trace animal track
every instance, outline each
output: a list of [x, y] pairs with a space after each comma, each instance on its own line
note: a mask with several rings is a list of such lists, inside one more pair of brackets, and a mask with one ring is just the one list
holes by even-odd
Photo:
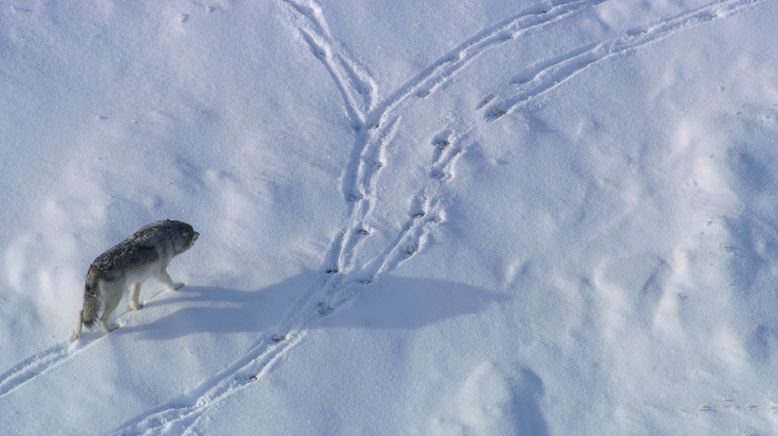
[[355, 61], [351, 57], [347, 52], [334, 41], [325, 20], [320, 6], [314, 1], [281, 0], [288, 6], [297, 18], [302, 18], [303, 24], [298, 27], [300, 34], [316, 56], [323, 64], [332, 78], [344, 101], [345, 108], [350, 121], [355, 128], [361, 129], [365, 122], [364, 115], [370, 110], [375, 99], [375, 82], [368, 72]]
[[341, 180], [341, 188], [349, 210], [349, 220], [333, 240], [326, 255], [323, 281], [306, 292], [293, 304], [286, 318], [276, 330], [287, 332], [262, 339], [241, 360], [212, 379], [205, 382], [186, 398], [193, 399], [183, 404], [164, 406], [148, 411], [118, 427], [113, 433], [155, 432], [163, 428], [184, 432], [196, 425], [200, 417], [214, 403], [231, 395], [263, 377], [277, 361], [299, 343], [318, 319], [331, 315], [358, 294], [350, 285], [369, 285], [381, 275], [418, 253], [427, 234], [433, 226], [443, 222], [440, 202], [434, 204], [421, 197], [411, 203], [414, 211], [400, 231], [377, 257], [364, 263], [364, 267], [359, 268], [351, 262], [359, 240], [369, 236], [371, 232], [363, 224], [364, 218], [373, 208], [375, 187], [379, 170], [385, 166], [385, 149], [392, 142], [400, 117], [387, 116], [386, 112], [366, 114], [366, 106], [354, 103], [354, 93], [364, 94], [365, 88], [353, 86], [353, 77], [345, 77], [343, 73], [352, 62], [332, 63], [335, 51], [330, 49], [326, 24], [320, 14], [315, 13], [316, 8], [304, 8], [300, 4], [284, 0], [295, 10], [306, 16], [311, 25], [308, 29], [301, 29], [301, 34], [314, 53], [326, 65], [342, 96], [352, 125], [357, 126], [355, 142]]
[[[747, 7], [755, 5], [766, 0], [721, 0], [658, 22], [644, 28], [632, 28], [619, 37], [605, 42], [584, 45], [555, 58], [538, 63], [512, 81], [512, 84], [521, 86], [519, 91], [490, 104], [485, 110], [484, 117], [487, 121], [494, 121], [528, 104], [533, 100], [556, 88], [589, 67], [602, 61], [635, 49], [641, 46], [662, 40], [676, 33], [714, 20], [732, 15]], [[484, 99], [492, 100], [490, 96]]]
[[[76, 343], [70, 343], [65, 340], [27, 358], [0, 374], [0, 398], [4, 397], [28, 382], [70, 360], [110, 335], [103, 334], [90, 339], [87, 337], [95, 335], [90, 333], [81, 337]], [[124, 325], [133, 315], [133, 311], [126, 311], [117, 317], [117, 324]], [[160, 290], [147, 299], [152, 299], [161, 294], [165, 290]]]
[[371, 111], [371, 118], [379, 120], [393, 113], [411, 97], [425, 98], [451, 79], [460, 71], [485, 52], [518, 37], [550, 25], [580, 12], [606, 0], [564, 0], [551, 2], [550, 8], [534, 6], [514, 16], [495, 25], [487, 27], [439, 58], [402, 85]]
[[[361, 69], [354, 67], [358, 63], [348, 57], [346, 52], [332, 40], [320, 6], [314, 2], [299, 2], [291, 0], [282, 0], [308, 24], [300, 27], [300, 34], [315, 53], [326, 53], [326, 56], [318, 56], [331, 76], [343, 98], [346, 111], [356, 134], [350, 157], [341, 176], [340, 188], [349, 206], [350, 223], [344, 229], [344, 240], [339, 250], [342, 254], [338, 263], [340, 272], [352, 262], [355, 249], [361, 238], [352, 238], [353, 230], [358, 228], [375, 206], [374, 193], [379, 171], [386, 166], [385, 149], [391, 142], [399, 124], [399, 117], [394, 114], [413, 95], [426, 97], [439, 86], [449, 80], [458, 71], [485, 51], [525, 33], [542, 27], [584, 10], [601, 1], [568, 0], [555, 2], [548, 8], [531, 8], [503, 22], [485, 29], [461, 44], [410, 79], [382, 102], [372, 107], [368, 104], [358, 104], [357, 94], [375, 94], [375, 81]], [[430, 173], [442, 181], [452, 177], [445, 169], [447, 162], [440, 162], [439, 168], [433, 168]], [[455, 158], [459, 151], [450, 156]]]
[[316, 307], [316, 311], [319, 316], [324, 317], [329, 315], [333, 313], [335, 309], [327, 304], [322, 302], [318, 303]]
[[481, 109], [491, 102], [496, 96], [493, 94], [491, 94], [486, 96], [480, 101], [476, 107], [476, 111]]
[[457, 145], [458, 140], [454, 139], [451, 134], [447, 132], [436, 135], [432, 142], [434, 149], [433, 154], [433, 158], [430, 171], [430, 177], [437, 180], [446, 181], [453, 178], [453, 170], [454, 166], [461, 155], [463, 148]]
[[[142, 414], [113, 430], [111, 434], [144, 433], [155, 433], [165, 428], [182, 434], [195, 426], [202, 415], [215, 403], [234, 394], [265, 376], [274, 364], [293, 349], [306, 335], [318, 320], [331, 315], [359, 294], [351, 284], [364, 285], [371, 284], [381, 275], [395, 268], [418, 252], [428, 234], [434, 226], [443, 222], [441, 202], [418, 198], [412, 206], [423, 205], [425, 209], [424, 217], [410, 217], [399, 233], [380, 255], [366, 263], [365, 267], [335, 274], [324, 275], [322, 282], [305, 292], [292, 306], [285, 318], [275, 330], [286, 332], [265, 338], [261, 336], [255, 346], [239, 361], [213, 378], [204, 382], [195, 391], [184, 397], [190, 400], [153, 409]], [[413, 252], [409, 254], [408, 247], [414, 247]], [[337, 237], [335, 246], [341, 238]]]
[[30, 380], [55, 367], [65, 360], [71, 357], [68, 352], [68, 348], [67, 344], [62, 343], [55, 345], [20, 362], [0, 375], [0, 398], [8, 394], [21, 386]]

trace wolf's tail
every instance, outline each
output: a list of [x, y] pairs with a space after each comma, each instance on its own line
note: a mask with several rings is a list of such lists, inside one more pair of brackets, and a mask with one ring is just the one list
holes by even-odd
[[87, 275], [85, 282], [84, 304], [81, 313], [81, 319], [84, 325], [90, 328], [96, 319], [97, 319], [100, 306], [100, 300], [98, 282], [98, 271], [94, 268], [90, 268]]

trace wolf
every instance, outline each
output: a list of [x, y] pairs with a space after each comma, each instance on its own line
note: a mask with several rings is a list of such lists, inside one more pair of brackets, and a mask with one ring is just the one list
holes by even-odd
[[[187, 223], [167, 219], [146, 225], [96, 258], [89, 267], [85, 282], [83, 307], [79, 312], [70, 339], [75, 340], [81, 336], [82, 326], [91, 327], [97, 320], [103, 332], [107, 333], [119, 327], [117, 324], [108, 325], [109, 317], [120, 301], [125, 289], [129, 288], [129, 309], [135, 311], [142, 307], [138, 300], [141, 282], [151, 276], [155, 277], [169, 290], [177, 290], [184, 286], [184, 283], [174, 282], [165, 269], [172, 258], [188, 250], [200, 235]], [[99, 313], [102, 305], [102, 314]]]

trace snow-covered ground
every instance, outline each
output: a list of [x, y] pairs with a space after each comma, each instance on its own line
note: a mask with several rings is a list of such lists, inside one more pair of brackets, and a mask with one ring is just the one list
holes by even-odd
[[[0, 352], [0, 426], [3, 434], [172, 434], [363, 435], [778, 434], [778, 3], [774, 0], [451, 0], [421, 1], [212, 0], [59, 2], [0, 0]], [[117, 312], [122, 328], [105, 336], [94, 330], [72, 344], [66, 339], [82, 302], [84, 274], [93, 258], [143, 225], [165, 217], [189, 222], [202, 234], [193, 248], [173, 261], [169, 270], [188, 286], [172, 293], [150, 280], [141, 292], [144, 309], [129, 313], [125, 301]]]

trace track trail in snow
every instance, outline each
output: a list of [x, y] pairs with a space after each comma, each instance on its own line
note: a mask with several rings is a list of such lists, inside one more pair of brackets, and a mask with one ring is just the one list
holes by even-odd
[[[355, 132], [355, 139], [351, 154], [341, 177], [341, 190], [349, 211], [349, 221], [336, 235], [325, 255], [321, 281], [307, 291], [292, 305], [284, 319], [271, 335], [261, 337], [242, 359], [204, 383], [186, 396], [186, 404], [164, 405], [142, 414], [115, 429], [113, 434], [130, 434], [192, 433], [203, 415], [210, 407], [264, 377], [272, 367], [302, 341], [319, 319], [331, 315], [358, 295], [359, 290], [420, 253], [432, 231], [445, 220], [445, 200], [441, 194], [441, 186], [453, 178], [455, 164], [465, 148], [467, 138], [455, 138], [448, 133], [442, 141], [439, 134], [429, 146], [431, 153], [428, 182], [411, 198], [406, 220], [378, 255], [356, 266], [355, 255], [360, 240], [370, 236], [372, 232], [364, 223], [364, 219], [376, 206], [375, 189], [380, 169], [386, 165], [386, 148], [391, 142], [401, 119], [398, 110], [419, 86], [432, 81], [439, 84], [452, 77], [452, 69], [439, 68], [445, 63], [438, 62], [401, 87], [401, 91], [369, 113], [363, 112], [369, 103], [358, 105], [354, 96], [364, 94], [364, 84], [376, 82], [359, 68], [360, 81], [353, 80], [357, 64], [331, 38], [319, 6], [309, 2], [305, 4], [283, 0], [304, 24], [298, 29], [303, 39], [331, 76], [343, 99], [345, 112]], [[458, 52], [472, 51], [462, 58], [457, 70], [481, 51], [493, 46], [487, 43], [494, 34], [511, 29], [517, 33], [539, 26], [592, 2], [562, 2], [547, 10], [534, 9], [499, 26], [488, 29], [459, 47]], [[529, 20], [525, 18], [544, 15], [549, 18]], [[368, 120], [380, 120], [380, 124], [373, 124]]]
[[[433, 230], [445, 220], [446, 200], [443, 187], [454, 178], [456, 163], [473, 140], [471, 136], [476, 127], [521, 109], [586, 69], [602, 61], [669, 37], [678, 32], [726, 17], [768, 0], [721, 0], [645, 27], [636, 27], [615, 39], [585, 45], [569, 52], [532, 65], [499, 93], [484, 97], [476, 111], [483, 119], [470, 129], [453, 126], [435, 136], [430, 145], [431, 155], [427, 181], [409, 201], [408, 217], [374, 258], [362, 259], [359, 255], [359, 243], [376, 231], [365, 224], [365, 219], [377, 206], [376, 189], [381, 169], [389, 165], [387, 150], [402, 122], [402, 110], [410, 101], [428, 97], [484, 53], [526, 33], [540, 30], [606, 1], [560, 0], [533, 7], [500, 23], [485, 28], [440, 57], [380, 101], [375, 79], [332, 36], [320, 5], [313, 1], [279, 0], [287, 6], [302, 40], [321, 63], [333, 81], [343, 101], [343, 108], [354, 134], [351, 151], [340, 178], [339, 187], [348, 211], [348, 218], [325, 252], [321, 278], [291, 305], [282, 322], [271, 332], [262, 333], [256, 342], [239, 361], [205, 381], [197, 388], [178, 400], [144, 412], [113, 430], [112, 434], [194, 433], [200, 419], [209, 408], [262, 378], [306, 337], [319, 320], [332, 314], [356, 297], [362, 288], [420, 253]], [[100, 336], [69, 352], [67, 344], [57, 344], [18, 363], [0, 375], [0, 398], [86, 350], [106, 336]]]
[[596, 64], [619, 55], [633, 51], [642, 46], [663, 40], [679, 32], [727, 17], [767, 0], [721, 0], [643, 27], [634, 27], [619, 37], [606, 41], [584, 45], [559, 56], [533, 64], [511, 83], [519, 87], [517, 92], [510, 92], [494, 101], [495, 97], [491, 95], [484, 98], [482, 107], [486, 107], [484, 115], [486, 120], [492, 121], [521, 109], [539, 97], [555, 89], [576, 75]]
[[[0, 375], [0, 399], [4, 397], [40, 375], [44, 374], [84, 352], [110, 335], [101, 333], [85, 332], [78, 341], [71, 342], [67, 339], [27, 358], [19, 362]], [[134, 311], [128, 310], [117, 317], [117, 322], [121, 325], [128, 323], [134, 315]], [[143, 302], [152, 300], [165, 291], [160, 289]]]
[[[378, 102], [375, 81], [331, 36], [320, 6], [312, 1], [282, 0], [289, 6], [301, 37], [324, 66], [344, 100], [344, 108], [348, 121], [355, 132], [355, 136], [348, 160], [339, 180], [340, 189], [349, 211], [349, 222], [340, 229], [328, 254], [324, 270], [331, 273], [342, 272], [353, 267], [353, 256], [359, 243], [371, 232], [363, 222], [376, 206], [375, 190], [380, 171], [386, 164], [386, 148], [391, 142], [401, 121], [400, 110], [413, 98], [425, 98], [485, 52], [529, 32], [540, 30], [565, 18], [589, 9], [605, 0], [557, 0], [544, 5], [536, 5], [496, 25], [488, 26], [437, 59], [417, 73], [382, 100]], [[360, 104], [356, 104], [359, 95], [370, 96]]]
[[69, 357], [67, 342], [63, 342], [54, 345], [21, 361], [0, 375], [0, 399], [23, 385], [30, 380], [55, 367], [64, 359]]

